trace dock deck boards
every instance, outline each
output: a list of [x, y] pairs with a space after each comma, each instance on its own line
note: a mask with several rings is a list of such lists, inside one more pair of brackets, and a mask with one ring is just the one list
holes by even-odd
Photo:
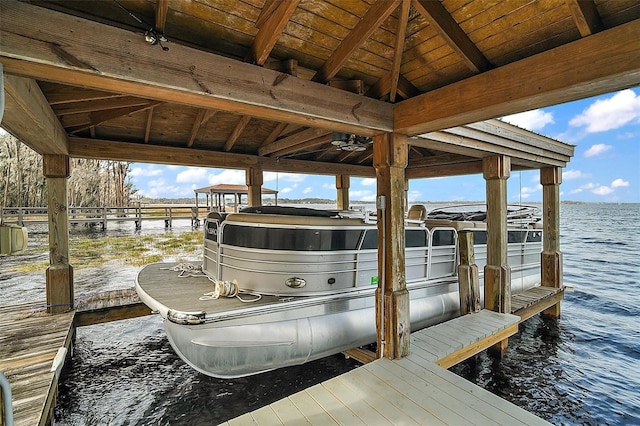
[[224, 425], [269, 425], [302, 424], [320, 425], [335, 424], [359, 425], [430, 424], [484, 424], [535, 425], [548, 423], [532, 414], [469, 382], [442, 367], [455, 364], [460, 357], [468, 357], [515, 333], [520, 320], [518, 316], [483, 310], [479, 313], [457, 318], [411, 334], [411, 355], [397, 360], [379, 359], [252, 412], [228, 421]]
[[59, 348], [68, 348], [71, 343], [74, 312], [70, 312], [51, 316], [41, 310], [33, 310], [30, 304], [0, 307], [0, 369], [9, 381], [12, 391], [14, 424], [31, 426], [45, 424], [54, 402], [58, 379], [52, 369], [53, 361]]

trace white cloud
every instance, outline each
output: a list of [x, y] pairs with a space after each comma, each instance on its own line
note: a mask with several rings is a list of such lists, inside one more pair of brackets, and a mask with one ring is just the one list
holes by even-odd
[[246, 178], [244, 170], [225, 170], [220, 173], [216, 174], [208, 174], [208, 182], [210, 185], [227, 184], [239, 184], [241, 185], [246, 184]]
[[336, 189], [335, 184], [328, 183], [324, 183], [323, 185], [322, 183], [322, 188], [327, 189]]
[[306, 179], [306, 175], [302, 174], [291, 173], [269, 172], [265, 172], [262, 179], [266, 182], [276, 181], [291, 182], [301, 182]]
[[607, 195], [613, 192], [615, 190], [614, 189], [607, 186], [598, 186], [591, 190], [591, 192], [597, 195]]
[[574, 179], [587, 178], [591, 176], [587, 174], [586, 174], [579, 170], [565, 170], [567, 171], [563, 171], [562, 176], [563, 180], [570, 180]]
[[285, 187], [287, 188], [284, 188], [279, 191], [281, 195], [282, 194], [285, 194], [290, 192], [294, 189], [290, 187]]
[[376, 185], [377, 181], [376, 178], [363, 178], [361, 184], [363, 186], [369, 186]]
[[302, 194], [307, 194], [313, 192], [313, 188], [311, 187], [306, 187], [302, 192], [304, 193]]
[[586, 132], [591, 133], [602, 132], [619, 128], [628, 123], [634, 120], [640, 120], [640, 96], [637, 96], [633, 90], [627, 89], [614, 94], [611, 98], [598, 100], [593, 103], [580, 114], [570, 120], [569, 125], [573, 127], [586, 127]]
[[609, 151], [612, 147], [612, 146], [604, 144], [596, 144], [592, 146], [584, 153], [585, 158], [586, 157], [592, 157], [597, 156], [604, 153], [604, 152]]
[[176, 182], [181, 183], [190, 183], [203, 181], [206, 179], [208, 171], [206, 168], [199, 168], [191, 167], [177, 174], [176, 178]]
[[526, 199], [530, 197], [535, 193], [541, 190], [543, 186], [539, 184], [533, 187], [522, 187], [520, 191], [520, 196], [522, 199]]
[[629, 182], [619, 178], [617, 179], [616, 179], [611, 183], [611, 187], [613, 188], [626, 187], [630, 186]]
[[147, 177], [158, 176], [162, 174], [164, 172], [160, 169], [158, 169], [151, 167], [135, 167], [128, 173], [132, 177]]
[[537, 109], [502, 117], [503, 122], [504, 121], [529, 130], [541, 130], [548, 124], [553, 124], [554, 122], [552, 113], [544, 111], [540, 109]]

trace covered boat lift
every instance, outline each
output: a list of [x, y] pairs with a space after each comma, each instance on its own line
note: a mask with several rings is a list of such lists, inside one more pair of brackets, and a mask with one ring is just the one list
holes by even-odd
[[275, 206], [278, 202], [278, 191], [267, 188], [261, 188], [261, 191], [255, 195], [252, 192], [255, 187], [251, 188], [246, 185], [220, 184], [194, 189], [196, 210], [197, 211], [199, 203], [199, 194], [206, 194], [206, 206], [209, 212], [213, 211], [222, 212], [226, 212], [226, 202], [225, 197], [229, 195], [233, 196], [233, 211], [237, 212], [240, 205], [243, 204], [242, 197], [243, 195], [247, 196], [247, 201], [254, 196], [258, 197], [258, 206], [262, 201], [262, 196], [267, 195], [274, 195], [275, 199]]
[[[377, 313], [378, 343], [385, 341], [383, 356], [396, 359], [409, 354], [408, 299], [404, 274], [404, 220], [408, 179], [481, 173], [486, 181], [488, 261], [485, 271], [486, 309], [509, 313], [510, 268], [506, 261], [506, 183], [512, 170], [539, 170], [543, 188], [544, 242], [542, 257], [542, 286], [562, 288], [562, 256], [559, 238], [560, 187], [563, 169], [574, 153], [573, 146], [515, 127], [494, 118], [640, 85], [640, 3], [563, 0], [497, 3], [489, 7], [484, 0], [455, 1], [402, 0], [333, 2], [326, 0], [247, 1], [209, 0], [196, 2], [131, 0], [117, 2], [5, 1], [0, 2], [0, 62], [3, 68], [4, 102], [3, 127], [42, 156], [49, 197], [50, 266], [46, 269], [47, 307], [52, 315], [74, 309], [73, 268], [69, 261], [67, 181], [72, 157], [246, 170], [249, 205], [260, 204], [264, 171], [335, 175], [339, 210], [349, 207], [350, 176], [377, 178], [380, 271], [379, 304]], [[559, 302], [545, 312], [559, 317]]]

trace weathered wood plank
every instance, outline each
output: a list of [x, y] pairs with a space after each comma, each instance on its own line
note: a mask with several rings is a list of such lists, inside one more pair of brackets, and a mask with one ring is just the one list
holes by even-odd
[[[619, 26], [483, 73], [398, 103], [394, 109], [395, 131], [412, 135], [420, 134], [535, 108], [561, 103], [635, 86], [640, 82], [640, 22], [636, 20]], [[536, 79], [536, 85], [522, 85], [513, 75], [529, 75]], [[576, 74], [576, 68], [583, 71]], [[615, 44], [616, 49], [610, 49]]]

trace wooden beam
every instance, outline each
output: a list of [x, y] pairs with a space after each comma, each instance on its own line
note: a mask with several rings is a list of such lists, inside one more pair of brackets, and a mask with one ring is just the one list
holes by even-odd
[[[563, 288], [563, 256], [560, 250], [560, 185], [562, 182], [562, 168], [552, 167], [540, 169], [540, 182], [543, 188], [543, 250], [541, 254], [541, 284], [548, 287], [559, 288]], [[545, 314], [556, 318], [560, 317], [560, 303], [558, 303], [545, 311]]]
[[149, 103], [149, 99], [125, 96], [106, 99], [83, 101], [61, 104], [53, 107], [54, 113], [58, 116], [87, 113], [99, 111], [144, 105]]
[[36, 82], [32, 79], [9, 75], [4, 75], [5, 99], [5, 108], [1, 126], [39, 154], [68, 154], [68, 143], [66, 133], [48, 103]]
[[264, 156], [297, 145], [315, 138], [329, 134], [331, 131], [325, 129], [315, 128], [308, 128], [292, 135], [275, 141], [268, 145], [262, 146], [258, 151], [258, 156]]
[[593, 0], [566, 0], [566, 3], [570, 11], [575, 24], [582, 36], [585, 37], [595, 33], [602, 29], [602, 21], [595, 4]]
[[157, 0], [156, 6], [155, 17], [155, 28], [156, 32], [160, 35], [164, 35], [166, 22], [169, 3], [169, 0]]
[[347, 174], [360, 177], [375, 177], [375, 172], [372, 167], [285, 159], [280, 159], [225, 152], [215, 152], [190, 148], [159, 146], [152, 146], [145, 144], [101, 140], [77, 137], [69, 137], [69, 156], [76, 158], [81, 158], [139, 162], [158, 164], [195, 166], [202, 167], [214, 167], [234, 169], [245, 169], [256, 166], [266, 171], [321, 174], [326, 175]]
[[474, 160], [470, 159], [469, 161], [453, 164], [428, 166], [412, 168], [408, 168], [405, 172], [407, 179], [428, 178], [438, 177], [455, 176], [474, 174], [478, 174], [482, 173], [482, 160], [478, 159]]
[[187, 142], [186, 146], [191, 148], [201, 126], [207, 110], [200, 109], [197, 114], [192, 126]]
[[410, 337], [409, 296], [406, 286], [405, 263], [405, 237], [404, 220], [405, 198], [405, 180], [404, 169], [407, 163], [408, 147], [405, 136], [397, 134], [385, 134], [374, 137], [373, 148], [374, 164], [376, 172], [377, 194], [382, 206], [378, 210], [378, 287], [376, 291], [376, 315], [378, 352], [391, 360], [409, 355]]
[[247, 61], [255, 64], [262, 65], [266, 62], [272, 50], [293, 13], [296, 9], [300, 0], [281, 0], [277, 2], [278, 7], [269, 15], [266, 21], [262, 22], [259, 30], [249, 51]]
[[273, 142], [280, 136], [287, 125], [287, 123], [282, 122], [284, 123], [278, 123], [267, 137], [261, 144], [261, 147], [266, 146], [272, 143]]
[[324, 83], [331, 79], [337, 74], [344, 64], [351, 56], [397, 7], [401, 0], [381, 0], [372, 5], [358, 23], [334, 51], [324, 64], [313, 77], [312, 81]]
[[[147, 122], [146, 122], [144, 138], [144, 142], [147, 143], [149, 142], [150, 133], [152, 122], [153, 113], [155, 108], [155, 107], [153, 107], [148, 110]], [[96, 137], [93, 134], [92, 137]]]
[[91, 127], [97, 126], [105, 122], [127, 115], [144, 111], [164, 103], [160, 101], [148, 101], [146, 104], [135, 106], [95, 112], [89, 113], [86, 120], [82, 120], [82, 124], [67, 124], [67, 119], [63, 117], [62, 123], [65, 127], [65, 129], [71, 133], [76, 133]]
[[257, 28], [261, 28], [262, 26], [269, 18], [275, 11], [278, 7], [280, 3], [275, 0], [266, 0], [256, 21], [255, 26]]
[[40, 82], [40, 86], [44, 92], [49, 104], [52, 106], [62, 104], [96, 100], [110, 99], [126, 96], [119, 93], [113, 93], [96, 90], [77, 87], [63, 86], [56, 84]]
[[400, 13], [396, 35], [396, 41], [392, 66], [391, 75], [390, 102], [395, 102], [397, 92], [399, 76], [400, 76], [400, 68], [404, 51], [404, 46], [411, 3], [411, 0], [402, 0], [400, 8]]
[[[584, 98], [635, 86], [640, 84], [640, 18], [625, 24], [483, 73], [398, 103], [394, 108], [394, 130], [411, 136], [487, 119]], [[525, 76], [536, 84], [523, 84], [519, 76]]]
[[[371, 97], [376, 99], [380, 99], [391, 92], [391, 73], [388, 73], [381, 78], [365, 92], [365, 96]], [[403, 76], [400, 74], [398, 77], [398, 82], [397, 93], [404, 98], [407, 99], [421, 94], [420, 90], [417, 88]]]
[[74, 319], [74, 326], [76, 327], [89, 326], [109, 322], [127, 319], [135, 318], [143, 316], [151, 315], [153, 311], [141, 302], [139, 303], [101, 308], [87, 311], [76, 312]]
[[415, 8], [429, 23], [436, 30], [449, 46], [454, 51], [462, 58], [465, 63], [473, 72], [478, 73], [487, 70], [490, 66], [489, 62], [449, 13], [439, 1], [418, 0], [414, 0], [413, 4]]
[[349, 201], [350, 175], [336, 175], [337, 205], [337, 210], [348, 210], [350, 205]]
[[327, 134], [309, 140], [274, 152], [269, 155], [276, 158], [291, 154], [317, 147], [322, 145], [329, 144], [332, 138], [331, 134]]
[[[135, 33], [20, 2], [2, 1], [0, 5], [0, 55], [6, 74], [14, 74], [55, 82], [120, 93], [196, 107], [221, 110], [273, 121], [295, 123], [301, 125], [322, 127], [369, 136], [392, 129], [392, 106], [383, 102], [296, 78], [281, 78], [281, 73], [221, 56], [174, 44], [168, 53], [150, 49], [142, 37]], [[100, 37], [88, 37], [87, 34], [100, 34]], [[44, 23], [35, 28], [33, 22]], [[125, 50], [118, 46], [129, 46]]]
[[227, 140], [224, 146], [224, 151], [230, 151], [233, 146], [237, 141], [252, 117], [248, 116], [243, 116], [239, 121], [231, 134]]

